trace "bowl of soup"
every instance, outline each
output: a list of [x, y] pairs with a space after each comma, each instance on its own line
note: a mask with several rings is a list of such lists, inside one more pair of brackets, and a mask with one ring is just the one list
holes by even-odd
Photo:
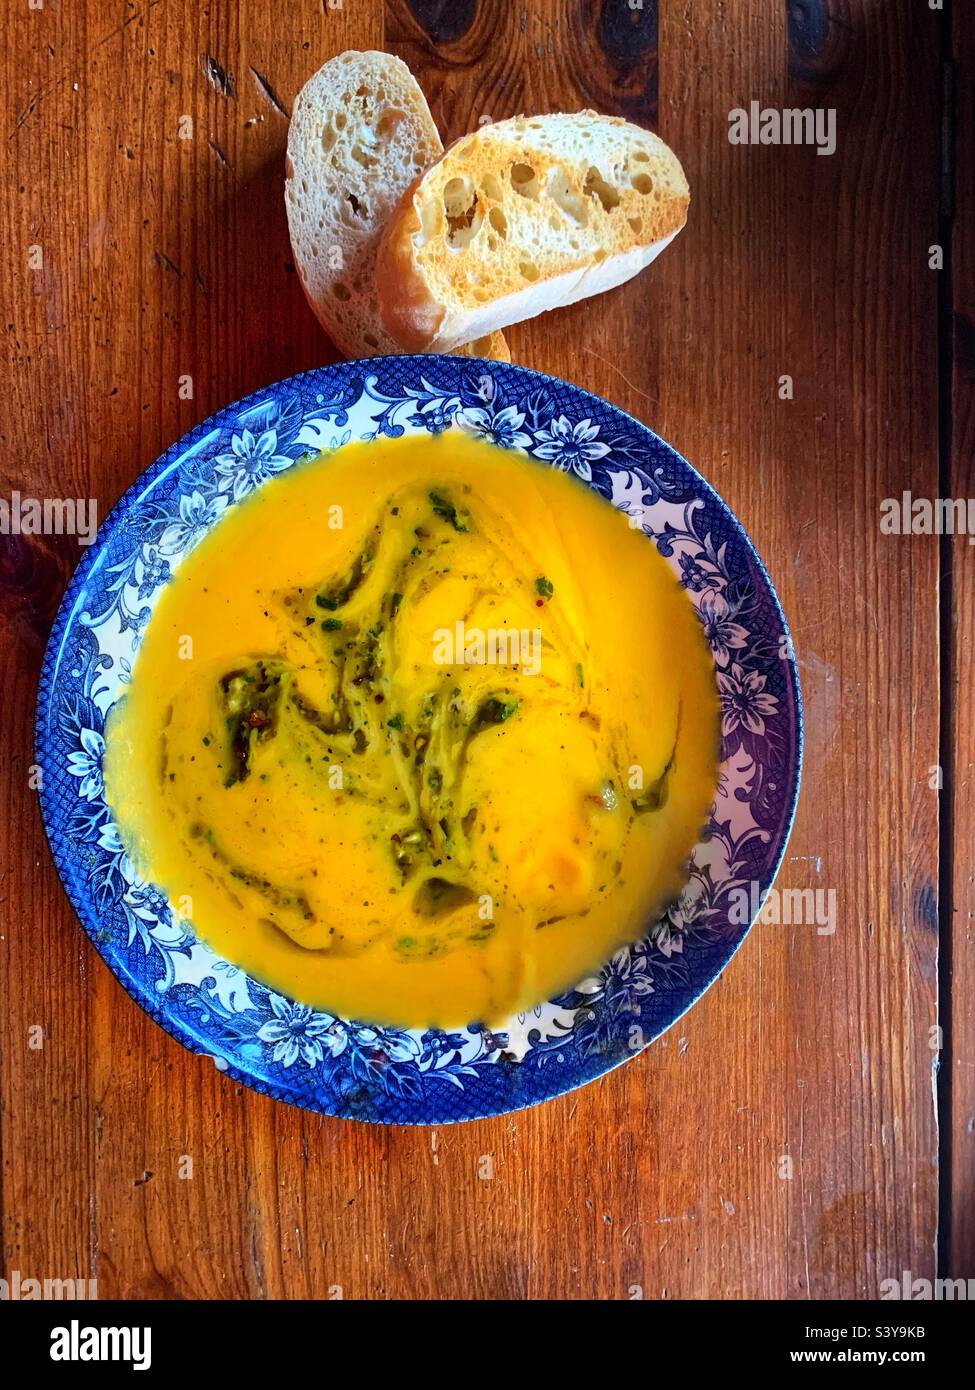
[[739, 946], [780, 864], [794, 813], [801, 758], [801, 708], [794, 654], [778, 599], [754, 548], [727, 506], [675, 451], [644, 425], [581, 389], [517, 366], [448, 357], [401, 357], [335, 365], [291, 378], [219, 412], [170, 449], [126, 494], [104, 525], [65, 594], [46, 655], [37, 716], [42, 809], [57, 867], [84, 926], [124, 987], [175, 1037], [254, 1089], [324, 1113], [380, 1122], [439, 1123], [501, 1113], [566, 1092], [640, 1052], [701, 994]]

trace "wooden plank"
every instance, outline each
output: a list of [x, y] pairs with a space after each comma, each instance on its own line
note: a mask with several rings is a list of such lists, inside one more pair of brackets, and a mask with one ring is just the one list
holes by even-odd
[[[708, 1115], [727, 1093], [753, 1117], [752, 1143], [737, 1151], [716, 1128], [705, 1149], [704, 1171], [718, 1172], [751, 1226], [734, 1256], [684, 1282], [682, 1291], [805, 1297], [877, 1297], [881, 1281], [906, 1269], [933, 1276], [938, 1153], [928, 1029], [936, 1022], [937, 798], [926, 781], [938, 747], [936, 540], [880, 536], [879, 502], [905, 488], [930, 497], [937, 483], [936, 338], [937, 282], [926, 261], [937, 227], [938, 18], [923, 9], [862, 4], [801, 6], [805, 29], [788, 32], [783, 5], [661, 7], [661, 131], [687, 159], [696, 203], [665, 278], [672, 312], [662, 314], [660, 429], [715, 482], [757, 538], [793, 625], [806, 703], [807, 759], [798, 819], [779, 886], [835, 891], [836, 932], [759, 926], [728, 973], [724, 997], [713, 993], [687, 1022], [700, 1072], [684, 1079]], [[754, 100], [764, 107], [836, 108], [837, 152], [821, 157], [810, 146], [729, 146], [727, 113]], [[719, 1037], [731, 1074], [707, 1075]], [[793, 1159], [791, 1181], [776, 1176], [780, 1153]], [[794, 399], [779, 398], [782, 376], [792, 377]]]
[[[925, 774], [938, 759], [936, 543], [879, 536], [878, 501], [903, 489], [936, 494], [935, 280], [925, 261], [936, 231], [937, 16], [859, 0], [790, 43], [781, 3], [734, 7], [692, 0], [594, 5], [359, 0], [336, 11], [316, 0], [290, 4], [287, 22], [256, 0], [97, 2], [14, 13], [0, 58], [7, 97], [0, 212], [5, 278], [16, 289], [7, 329], [8, 408], [0, 436], [4, 490], [97, 497], [103, 511], [160, 450], [210, 410], [262, 384], [335, 355], [307, 309], [290, 263], [281, 191], [285, 117], [304, 78], [332, 52], [384, 45], [411, 61], [448, 139], [488, 116], [591, 105], [658, 127], [685, 160], [694, 193], [692, 224], [659, 264], [632, 286], [511, 331], [515, 359], [581, 382], [649, 421], [699, 465], [739, 511], [767, 558], [795, 627], [809, 707], [809, 755], [801, 813], [782, 883], [836, 890], [837, 929], [761, 927], [704, 1001], [641, 1058], [583, 1091], [523, 1114], [437, 1132], [376, 1129], [307, 1116], [239, 1088], [168, 1039], [127, 999], [84, 941], [49, 861], [28, 777], [33, 695], [44, 636], [77, 550], [66, 537], [1, 548], [2, 807], [24, 843], [7, 847], [1, 891], [3, 1265], [27, 1274], [98, 1276], [102, 1297], [324, 1297], [336, 1285], [349, 1297], [612, 1297], [875, 1296], [883, 1277], [932, 1273], [937, 1170], [928, 1027], [934, 1022], [938, 805]], [[753, 97], [774, 106], [800, 99], [838, 108], [838, 152], [728, 145], [727, 111]], [[25, 271], [30, 245], [44, 247], [44, 271]], [[47, 1029], [43, 1051], [25, 1047], [32, 1023]], [[795, 400], [777, 400], [780, 374], [794, 376]], [[781, 1155], [793, 1159], [792, 1180], [778, 1178]]]
[[[956, 1277], [970, 1277], [975, 1265], [975, 1212], [972, 1201], [975, 1179], [975, 870], [972, 827], [975, 823], [975, 553], [962, 537], [948, 541], [945, 569], [949, 568], [951, 681], [949, 691], [952, 709], [947, 742], [954, 763], [947, 769], [954, 857], [950, 867], [950, 935], [948, 1097], [950, 1101], [950, 1192], [946, 1214], [949, 1262], [946, 1272]], [[951, 248], [952, 303], [945, 308], [949, 311], [953, 370], [946, 494], [952, 498], [975, 499], [975, 30], [963, 5], [953, 8], [954, 199]]]

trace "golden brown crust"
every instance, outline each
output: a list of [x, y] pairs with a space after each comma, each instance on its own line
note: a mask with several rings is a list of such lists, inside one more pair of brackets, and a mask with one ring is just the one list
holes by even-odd
[[285, 202], [296, 268], [314, 313], [340, 352], [355, 358], [398, 351], [395, 342], [383, 331], [376, 290], [375, 260], [380, 235], [404, 188], [442, 155], [442, 143], [422, 92], [402, 60], [382, 53], [350, 51], [330, 59], [309, 79], [294, 101], [285, 166]]
[[485, 339], [480, 339], [469, 345], [471, 356], [482, 356], [489, 359], [510, 363], [512, 359], [510, 348], [504, 335], [501, 331], [496, 331]]
[[377, 256], [376, 283], [383, 325], [399, 347], [408, 352], [424, 352], [435, 338], [443, 319], [443, 308], [429, 296], [416, 273], [413, 255], [413, 237], [421, 228], [412, 200], [422, 178], [421, 174], [407, 190], [389, 219], [382, 235]]
[[675, 155], [658, 137], [622, 120], [585, 113], [514, 119], [465, 135], [451, 145], [440, 160], [417, 179], [391, 215], [380, 250], [377, 287], [383, 322], [399, 346], [412, 351], [449, 350], [467, 339], [612, 287], [636, 273], [685, 224], [690, 197], [685, 175]]
[[485, 337], [477, 339], [452, 350], [453, 355], [461, 355], [510, 363], [512, 359], [509, 347], [503, 333], [497, 331]]

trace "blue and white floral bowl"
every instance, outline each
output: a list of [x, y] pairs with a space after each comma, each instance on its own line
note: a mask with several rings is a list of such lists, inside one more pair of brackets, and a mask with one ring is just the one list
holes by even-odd
[[[253, 1089], [315, 1111], [373, 1122], [438, 1124], [495, 1115], [552, 1098], [593, 1079], [634, 1055], [677, 1019], [725, 967], [749, 928], [739, 903], [764, 899], [783, 856], [797, 801], [803, 722], [796, 665], [783, 613], [763, 564], [728, 506], [676, 452], [643, 424], [576, 386], [512, 365], [458, 358], [408, 356], [339, 364], [293, 377], [225, 408], [174, 445], [132, 486], [105, 522], [67, 589], [48, 645], [39, 690], [37, 742], [43, 816], [54, 859], [72, 902], [100, 954], [131, 995], [174, 1037]], [[283, 997], [218, 956], [173, 915], [163, 892], [138, 877], [119, 840], [101, 781], [105, 715], [126, 684], [155, 601], [184, 556], [230, 507], [310, 452], [377, 437], [452, 428], [469, 430], [573, 472], [639, 523], [677, 573], [704, 626], [714, 657], [723, 710], [721, 775], [709, 829], [694, 853], [691, 879], [679, 903], [635, 945], [616, 954], [594, 978], [493, 1032], [474, 1026], [452, 1033], [381, 1028], [317, 1012]]]

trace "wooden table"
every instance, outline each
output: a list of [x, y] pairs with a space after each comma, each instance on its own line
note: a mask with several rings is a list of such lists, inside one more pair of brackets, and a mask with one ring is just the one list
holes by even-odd
[[[387, 48], [412, 64], [447, 139], [489, 117], [591, 106], [656, 128], [683, 158], [694, 196], [687, 231], [634, 285], [510, 331], [514, 360], [575, 380], [646, 420], [700, 467], [742, 518], [770, 566], [797, 638], [809, 729], [803, 793], [780, 887], [835, 889], [837, 930], [760, 925], [707, 997], [641, 1057], [599, 1082], [531, 1112], [439, 1131], [376, 1128], [310, 1116], [241, 1089], [153, 1026], [104, 968], [76, 922], [47, 853], [31, 778], [33, 704], [43, 644], [79, 548], [73, 537], [0, 537], [2, 755], [2, 1272], [98, 1278], [100, 1296], [450, 1298], [877, 1297], [883, 1278], [940, 1273], [975, 1276], [975, 1043], [973, 937], [975, 554], [963, 539], [880, 534], [883, 498], [975, 495], [975, 174], [972, 13], [956, 0], [954, 21], [918, 0], [735, 0], [482, 0], [290, 0], [75, 0], [22, 1], [4, 14], [1, 233], [7, 347], [0, 435], [4, 494], [97, 497], [101, 515], [170, 442], [217, 407], [269, 382], [336, 356], [305, 305], [289, 251], [282, 192], [287, 113], [302, 82], [324, 59], [346, 48]], [[729, 112], [750, 102], [836, 109], [837, 149], [729, 144]], [[956, 71], [954, 218], [942, 166], [942, 81], [949, 61]]]

